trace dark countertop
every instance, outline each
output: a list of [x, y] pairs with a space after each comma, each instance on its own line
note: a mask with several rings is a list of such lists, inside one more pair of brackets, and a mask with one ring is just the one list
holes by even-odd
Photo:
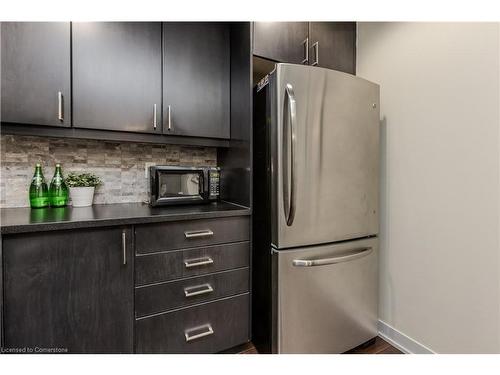
[[195, 219], [250, 215], [249, 208], [222, 201], [205, 204], [161, 207], [153, 208], [146, 204], [140, 203], [110, 204], [97, 204], [89, 207], [75, 208], [71, 207], [34, 209], [28, 208], [7, 208], [1, 209], [1, 234], [9, 234], [56, 230], [122, 225], [128, 225], [163, 222], [187, 219]]

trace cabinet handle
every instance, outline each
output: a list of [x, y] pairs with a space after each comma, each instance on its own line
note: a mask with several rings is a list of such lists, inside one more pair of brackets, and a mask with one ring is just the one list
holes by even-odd
[[184, 263], [186, 268], [190, 268], [200, 266], [212, 264], [214, 263], [213, 259], [209, 257], [205, 257], [201, 258], [197, 258], [195, 259], [185, 260]]
[[122, 232], [122, 264], [125, 265], [127, 264], [127, 256], [126, 239], [126, 232], [124, 229]]
[[304, 48], [304, 59], [302, 62], [302, 64], [308, 64], [309, 60], [309, 38], [307, 37], [302, 43], [302, 44]]
[[312, 47], [314, 51], [314, 62], [310, 65], [314, 66], [317, 66], [319, 63], [319, 40], [312, 45]]
[[153, 127], [155, 131], [157, 127], [157, 106], [155, 103], [153, 106]]
[[204, 230], [192, 231], [188, 231], [184, 232], [185, 237], [186, 239], [195, 238], [210, 237], [214, 235], [214, 233], [212, 230], [208, 229]]
[[[213, 287], [209, 284], [208, 283], [204, 284], [190, 287], [184, 288], [185, 297], [190, 297], [210, 293], [214, 291]], [[199, 289], [202, 288], [204, 289]]]
[[[187, 342], [201, 338], [207, 336], [212, 335], [214, 332], [211, 325], [210, 324], [206, 324], [201, 326], [189, 329], [184, 331], [186, 342]], [[205, 331], [197, 334], [192, 334], [193, 332], [201, 330], [201, 329], [205, 329]]]
[[62, 92], [59, 91], [58, 94], [58, 120], [60, 121], [64, 121], [63, 104], [63, 97]]
[[172, 129], [171, 112], [171, 105], [168, 105], [167, 110], [168, 108], [168, 116], [167, 114], [168, 120], [168, 131], [171, 131]]

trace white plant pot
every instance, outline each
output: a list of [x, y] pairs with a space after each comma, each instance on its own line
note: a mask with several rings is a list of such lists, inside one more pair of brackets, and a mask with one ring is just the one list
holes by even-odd
[[93, 202], [95, 187], [69, 187], [73, 207], [84, 207], [91, 206]]

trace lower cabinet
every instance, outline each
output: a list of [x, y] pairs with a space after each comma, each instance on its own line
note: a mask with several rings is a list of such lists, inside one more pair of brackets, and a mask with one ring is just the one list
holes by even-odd
[[[250, 341], [250, 253], [248, 217], [235, 217], [232, 229], [238, 236], [217, 236], [219, 226], [227, 222], [226, 218], [203, 220], [190, 220], [137, 226], [63, 230], [2, 236], [1, 263], [3, 274], [0, 285], [3, 289], [3, 347], [15, 353], [16, 348], [35, 353], [216, 353]], [[160, 251], [142, 254], [135, 247], [144, 241], [137, 233], [170, 229], [172, 233], [188, 233], [195, 226], [212, 224], [214, 237], [224, 243], [188, 242], [199, 246], [177, 249], [167, 237], [156, 244]]]
[[[150, 284], [182, 278], [186, 278], [191, 277], [249, 266], [249, 241], [219, 245], [198, 247], [174, 251], [167, 251], [143, 255], [137, 255], [135, 261], [135, 281], [137, 286]], [[189, 267], [184, 263], [188, 262]]]
[[180, 308], [237, 294], [248, 292], [249, 288], [249, 273], [248, 268], [228, 271], [191, 278], [156, 284], [136, 289], [136, 296], [135, 303], [137, 316], [143, 316], [173, 309]]
[[96, 353], [133, 353], [134, 298], [133, 245], [131, 229], [111, 228], [75, 230], [13, 235], [3, 237], [4, 303], [4, 347], [9, 348], [25, 348], [38, 352]]
[[[216, 353], [250, 341], [250, 304], [249, 300], [250, 282], [250, 258], [249, 225], [248, 217], [236, 217], [178, 221], [174, 223], [162, 223], [135, 227], [136, 255], [135, 286], [135, 314], [136, 318], [135, 339], [137, 353]], [[188, 241], [190, 231], [204, 229], [211, 235], [198, 241]]]
[[249, 299], [248, 294], [244, 294], [196, 306], [141, 319], [136, 322], [136, 352], [141, 353], [215, 353], [243, 343], [248, 341], [249, 333]]

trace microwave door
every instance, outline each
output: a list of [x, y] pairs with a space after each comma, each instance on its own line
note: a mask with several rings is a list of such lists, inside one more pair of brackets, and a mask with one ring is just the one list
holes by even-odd
[[153, 205], [174, 204], [191, 203], [205, 200], [204, 199], [203, 194], [203, 171], [197, 170], [159, 169], [156, 172], [155, 184], [154, 188], [156, 189], [156, 198]]

